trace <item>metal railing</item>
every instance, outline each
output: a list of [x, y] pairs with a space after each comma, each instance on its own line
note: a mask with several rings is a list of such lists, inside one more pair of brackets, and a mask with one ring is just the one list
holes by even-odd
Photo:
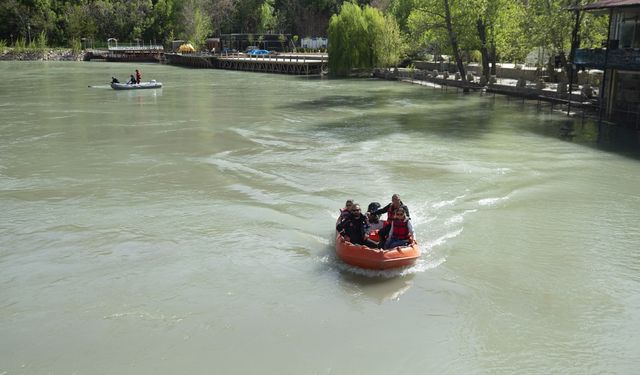
[[599, 69], [605, 69], [605, 60], [606, 62], [606, 68], [630, 70], [640, 70], [640, 49], [633, 49], [630, 48], [626, 49], [610, 49], [607, 56], [607, 49], [580, 49], [576, 50], [574, 61], [576, 65]]
[[124, 45], [112, 46], [108, 47], [109, 51], [163, 51], [164, 49], [165, 48], [161, 45], [138, 45], [132, 44], [134, 45]]

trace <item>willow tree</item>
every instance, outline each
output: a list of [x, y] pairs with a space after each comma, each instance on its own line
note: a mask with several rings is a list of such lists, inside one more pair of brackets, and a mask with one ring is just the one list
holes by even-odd
[[400, 60], [402, 55], [406, 49], [406, 43], [405, 43], [399, 26], [394, 17], [390, 15], [385, 15], [382, 27], [382, 34], [377, 39], [376, 49], [378, 52], [378, 66], [386, 68], [396, 66]]
[[348, 2], [343, 4], [339, 14], [332, 16], [329, 24], [328, 37], [330, 42], [328, 47], [329, 59], [329, 69], [331, 74], [337, 76], [347, 76], [355, 70], [367, 71], [377, 67], [389, 66], [394, 64], [398, 61], [402, 46], [399, 29], [397, 25], [393, 19], [384, 17], [378, 9], [367, 6], [361, 7], [354, 3]]
[[261, 4], [259, 13], [260, 17], [257, 31], [262, 34], [267, 33], [273, 33], [276, 29], [279, 23], [278, 16], [274, 9], [274, 0], [266, 0]]

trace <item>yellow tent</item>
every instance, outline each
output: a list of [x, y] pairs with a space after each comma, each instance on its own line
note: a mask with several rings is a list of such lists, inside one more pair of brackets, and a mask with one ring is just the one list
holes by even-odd
[[180, 53], [190, 53], [195, 52], [195, 48], [189, 43], [184, 44], [180, 45], [177, 51]]

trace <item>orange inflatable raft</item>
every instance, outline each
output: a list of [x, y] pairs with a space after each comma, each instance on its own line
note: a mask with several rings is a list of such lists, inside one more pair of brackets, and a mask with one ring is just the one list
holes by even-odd
[[380, 270], [402, 267], [413, 265], [421, 254], [421, 250], [415, 241], [409, 246], [399, 247], [387, 250], [375, 249], [362, 245], [357, 245], [347, 241], [343, 236], [338, 233], [336, 235], [336, 253], [345, 263], [362, 268]]

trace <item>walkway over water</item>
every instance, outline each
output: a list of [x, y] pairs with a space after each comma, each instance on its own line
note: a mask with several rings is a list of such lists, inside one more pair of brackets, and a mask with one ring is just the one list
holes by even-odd
[[236, 54], [232, 55], [186, 54], [168, 53], [164, 54], [165, 60], [168, 64], [199, 68], [207, 68], [237, 70], [299, 75], [313, 75], [326, 74], [328, 70], [328, 59], [326, 54], [310, 55], [295, 54], [271, 55], [253, 57], [245, 55]]
[[104, 59], [108, 61], [121, 62], [161, 62], [163, 59], [164, 49], [162, 45], [144, 45], [140, 46], [111, 46], [106, 49], [87, 49], [84, 60], [87, 61], [95, 59]]

